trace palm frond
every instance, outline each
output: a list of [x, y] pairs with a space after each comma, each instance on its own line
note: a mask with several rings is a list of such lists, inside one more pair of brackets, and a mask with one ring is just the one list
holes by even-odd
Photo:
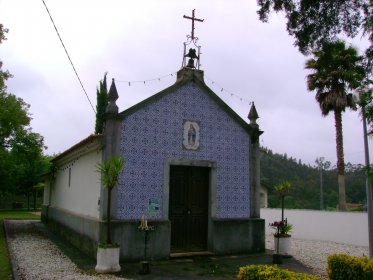
[[97, 164], [96, 169], [97, 172], [101, 173], [101, 181], [104, 186], [110, 189], [111, 189], [116, 186], [119, 180], [120, 173], [125, 163], [122, 158], [121, 156], [113, 156], [107, 160]]
[[316, 91], [316, 99], [320, 106], [321, 112], [325, 117], [329, 112], [334, 110], [343, 112], [347, 108], [355, 109], [355, 105], [350, 95], [350, 90], [353, 90], [360, 86], [365, 76], [365, 71], [361, 63], [362, 57], [358, 55], [357, 50], [352, 47], [347, 48], [344, 42], [339, 40], [332, 42], [324, 42], [322, 48], [313, 52], [314, 57], [306, 61], [305, 68], [312, 72], [307, 76], [307, 86], [309, 91]]

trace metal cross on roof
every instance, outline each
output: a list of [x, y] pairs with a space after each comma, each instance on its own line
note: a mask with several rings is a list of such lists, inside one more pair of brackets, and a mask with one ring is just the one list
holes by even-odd
[[194, 21], [204, 22], [203, 21], [205, 20], [203, 19], [199, 19], [195, 17], [195, 9], [193, 9], [192, 12], [192, 17], [191, 17], [184, 15], [183, 18], [190, 19], [192, 20], [192, 24], [191, 39], [194, 40]]

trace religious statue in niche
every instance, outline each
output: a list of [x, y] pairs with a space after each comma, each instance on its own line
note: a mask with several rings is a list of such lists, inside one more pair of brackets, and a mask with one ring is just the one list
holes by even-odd
[[200, 140], [200, 129], [199, 124], [198, 122], [190, 121], [184, 121], [183, 128], [183, 146], [185, 149], [192, 150], [196, 150], [199, 148]]

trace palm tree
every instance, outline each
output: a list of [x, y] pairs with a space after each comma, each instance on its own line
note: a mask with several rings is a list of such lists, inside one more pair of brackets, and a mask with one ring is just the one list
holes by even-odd
[[309, 91], [316, 91], [316, 99], [319, 104], [323, 116], [327, 116], [332, 110], [334, 113], [336, 133], [337, 163], [339, 193], [339, 210], [346, 211], [346, 204], [345, 187], [343, 142], [342, 125], [342, 113], [347, 107], [356, 111], [356, 107], [350, 92], [360, 86], [365, 74], [364, 69], [361, 64], [362, 57], [358, 55], [357, 50], [350, 46], [346, 48], [345, 42], [338, 40], [331, 42], [324, 42], [321, 48], [313, 52], [314, 57], [306, 61], [305, 69], [309, 69], [313, 72], [307, 76], [307, 85]]
[[106, 244], [112, 244], [111, 239], [111, 192], [114, 187], [118, 184], [120, 172], [124, 165], [124, 162], [121, 156], [113, 156], [107, 160], [97, 164], [97, 172], [101, 173], [101, 181], [104, 186], [108, 189], [107, 214], [107, 239]]

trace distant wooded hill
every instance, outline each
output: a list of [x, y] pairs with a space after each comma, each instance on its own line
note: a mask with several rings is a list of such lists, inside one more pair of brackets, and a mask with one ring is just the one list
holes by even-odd
[[[320, 170], [315, 166], [302, 164], [301, 160], [297, 160], [286, 155], [277, 154], [266, 148], [262, 148], [261, 169], [261, 182], [268, 190], [268, 207], [280, 207], [280, 199], [274, 192], [274, 186], [285, 180], [289, 180], [293, 186], [290, 194], [285, 200], [285, 208], [312, 209], [320, 209]], [[364, 165], [356, 165], [346, 163], [346, 193], [347, 203], [360, 204], [366, 204], [365, 175]], [[338, 185], [336, 168], [332, 168], [323, 172], [324, 205], [324, 209], [335, 210], [338, 203]]]

